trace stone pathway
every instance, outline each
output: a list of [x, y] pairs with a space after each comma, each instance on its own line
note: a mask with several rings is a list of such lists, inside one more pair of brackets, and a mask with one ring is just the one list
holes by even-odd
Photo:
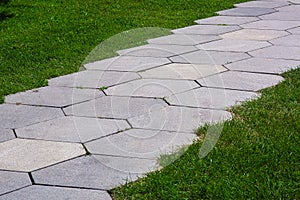
[[7, 96], [4, 104], [0, 105], [0, 199], [100, 199], [107, 200], [112, 199], [107, 191], [128, 181], [132, 181], [146, 173], [160, 168], [156, 158], [163, 153], [171, 153], [180, 146], [190, 144], [197, 138], [192, 132], [200, 125], [230, 119], [231, 115], [225, 110], [236, 103], [257, 97], [259, 90], [278, 84], [282, 80], [281, 73], [300, 65], [300, 0], [265, 0], [237, 4], [236, 8], [218, 12], [220, 16], [197, 20], [197, 25], [174, 30], [172, 35], [149, 40], [147, 45], [119, 51], [120, 56], [85, 65], [87, 70], [49, 80], [49, 86]]

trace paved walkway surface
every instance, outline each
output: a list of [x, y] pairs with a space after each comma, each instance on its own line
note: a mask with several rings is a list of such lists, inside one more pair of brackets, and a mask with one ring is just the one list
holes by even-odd
[[194, 129], [203, 124], [226, 120], [232, 116], [225, 109], [242, 101], [258, 96], [257, 91], [275, 85], [284, 79], [279, 74], [300, 65], [300, 0], [251, 1], [236, 5], [236, 8], [219, 12], [220, 16], [195, 21], [197, 25], [174, 30], [172, 35], [149, 40], [147, 45], [117, 52], [121, 56], [85, 65], [87, 70], [49, 80], [49, 86], [7, 96], [5, 104], [0, 105], [0, 199], [100, 199], [107, 200], [111, 199], [107, 191], [128, 181], [135, 180], [145, 173], [159, 168], [156, 158], [163, 153], [170, 153], [180, 146], [192, 143], [196, 137], [193, 133]]

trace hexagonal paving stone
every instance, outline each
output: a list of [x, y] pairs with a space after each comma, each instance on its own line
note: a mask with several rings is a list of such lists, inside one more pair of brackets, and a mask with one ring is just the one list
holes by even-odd
[[254, 17], [263, 15], [268, 14], [275, 12], [277, 12], [273, 9], [267, 8], [235, 8], [231, 9], [217, 12], [219, 15], [232, 16], [241, 16]]
[[34, 186], [27, 187], [23, 189], [10, 193], [1, 197], [2, 200], [7, 200], [16, 199], [20, 200], [39, 199], [55, 199], [57, 200], [62, 199], [66, 199], [87, 200], [85, 199], [94, 200], [111, 200], [111, 198], [108, 193], [104, 191], [94, 190], [81, 189], [71, 188], [65, 188], [45, 186], [33, 185]]
[[166, 58], [143, 57], [122, 56], [112, 58], [103, 60], [92, 63], [87, 64], [86, 63], [85, 68], [89, 70], [93, 70], [114, 71], [128, 71], [135, 72], [152, 68], [167, 64], [171, 62]]
[[251, 99], [258, 96], [257, 94], [253, 92], [249, 92], [233, 90], [224, 89], [210, 88], [206, 88], [202, 87], [197, 89], [192, 90], [173, 96], [166, 98], [166, 101], [173, 105], [185, 106], [194, 107], [207, 108], [224, 109], [224, 108], [232, 106], [240, 102]]
[[[0, 171], [0, 195], [9, 192], [22, 188], [28, 186], [32, 184], [30, 180], [29, 175], [25, 173], [14, 172], [4, 171]], [[3, 197], [2, 195], [0, 198], [2, 199]], [[6, 159], [8, 159], [7, 157]]]
[[106, 90], [107, 95], [120, 96], [143, 97], [151, 97], [162, 98], [194, 88], [198, 87], [200, 86], [193, 81], [185, 80], [171, 80], [149, 79], [141, 79], [134, 81], [130, 82], [120, 85], [112, 87]]
[[117, 51], [119, 55], [136, 56], [141, 56], [162, 58], [166, 58], [172, 56], [180, 54], [197, 50], [195, 47], [191, 46], [171, 45], [164, 45], [152, 44], [148, 44], [150, 45], [146, 45], [132, 48], [128, 49], [122, 50]]
[[253, 73], [241, 72], [230, 71], [204, 78], [197, 81], [203, 86], [221, 88], [235, 89], [239, 90], [252, 91], [257, 91], [262, 89], [265, 88], [273, 86], [277, 84], [281, 81], [283, 81], [283, 78], [279, 76], [275, 75]]
[[138, 73], [144, 78], [152, 78], [173, 79], [185, 79], [194, 80], [207, 76], [221, 72], [228, 70], [220, 65], [209, 65], [189, 64], [185, 64], [173, 63], [164, 66], [152, 69], [142, 72]]
[[300, 19], [300, 13], [294, 12], [275, 12], [277, 13], [267, 14], [269, 15], [260, 16], [261, 19], [266, 20], [279, 20], [283, 21], [287, 20], [294, 21], [299, 21]]
[[227, 33], [220, 36], [223, 38], [231, 39], [250, 40], [260, 40], [265, 41], [280, 37], [290, 34], [285, 31], [269, 30], [245, 29], [242, 29], [244, 30], [234, 31], [236, 32]]
[[241, 60], [248, 58], [250, 58], [250, 56], [245, 53], [233, 52], [229, 52], [209, 51], [200, 50], [195, 52], [185, 54], [178, 56], [172, 57], [169, 59], [176, 63], [185, 63], [202, 64], [221, 65]]
[[148, 43], [153, 44], [162, 44], [185, 45], [194, 45], [202, 43], [204, 43], [217, 40], [221, 38], [220, 37], [215, 35], [190, 35], [178, 34], [174, 34], [172, 35], [166, 36], [148, 40]]
[[293, 34], [300, 34], [300, 27], [296, 28], [290, 29], [287, 31]]
[[85, 88], [97, 88], [106, 87], [122, 83], [140, 78], [136, 73], [128, 72], [116, 72], [96, 71], [82, 71], [80, 72], [71, 74], [64, 76], [59, 77], [52, 79], [49, 80], [49, 85], [52, 86], [72, 87]]
[[8, 129], [0, 129], [0, 142], [2, 142], [16, 138], [15, 137], [15, 136], [12, 130]]
[[246, 52], [266, 47], [271, 46], [271, 44], [267, 42], [257, 41], [246, 40], [226, 39], [222, 39], [224, 40], [219, 40], [217, 41], [199, 45], [196, 46], [197, 48], [207, 50], [226, 51], [242, 52]]
[[256, 57], [267, 58], [274, 58], [285, 59], [300, 60], [300, 47], [296, 47], [280, 46], [272, 46], [267, 48], [256, 50], [248, 53], [251, 55]]
[[45, 184], [61, 186], [65, 186], [87, 188], [109, 190], [121, 185], [129, 181], [133, 181], [140, 177], [145, 173], [156, 169], [156, 161], [154, 160], [132, 158], [112, 157], [96, 155], [91, 156], [87, 156], [78, 158], [68, 161], [40, 170], [36, 171], [32, 173], [34, 179], [37, 184]]
[[70, 105], [89, 100], [97, 98], [105, 95], [100, 91], [98, 90], [88, 89], [68, 88], [58, 87], [42, 87], [44, 88], [39, 88], [11, 95], [5, 97], [5, 101], [8, 103], [12, 103], [32, 105], [52, 106], [55, 107], [62, 107]]
[[289, 21], [271, 20], [259, 20], [261, 21], [256, 21], [251, 23], [243, 24], [242, 23], [241, 27], [251, 29], [261, 29], [278, 30], [285, 30], [300, 26], [300, 22], [296, 21]]
[[237, 26], [228, 26], [210, 25], [194, 25], [192, 26], [186, 27], [178, 29], [172, 31], [173, 33], [182, 34], [195, 34], [193, 35], [199, 34], [203, 35], [204, 34], [213, 35], [217, 35], [233, 31], [238, 30], [241, 28]]
[[276, 8], [284, 6], [289, 5], [289, 3], [285, 1], [252, 1], [243, 3], [237, 4], [234, 5], [237, 7], [245, 7], [262, 8]]
[[57, 163], [85, 154], [85, 150], [81, 144], [69, 143], [54, 142], [37, 140], [17, 139], [12, 140], [0, 143], [0, 169], [9, 170], [29, 172], [35, 170]]
[[289, 5], [291, 6], [286, 6], [279, 8], [275, 9], [281, 12], [288, 12], [297, 13], [298, 12], [299, 14], [300, 10], [300, 5]]
[[246, 23], [257, 21], [260, 19], [256, 17], [242, 17], [224, 16], [215, 16], [213, 17], [197, 20], [195, 21], [196, 23], [206, 25], [213, 25], [211, 24], [220, 25], [240, 25]]
[[102, 137], [130, 128], [127, 122], [123, 120], [99, 119], [95, 118], [73, 117], [69, 116], [69, 117], [58, 118], [56, 119], [22, 128], [16, 130], [18, 137], [25, 138], [37, 139], [57, 141], [74, 142], [85, 142]]
[[276, 59], [256, 58], [251, 58], [249, 59], [240, 61], [225, 65], [228, 69], [236, 71], [258, 72], [267, 73], [271, 73], [280, 74], [288, 70], [298, 68], [296, 67], [300, 65], [300, 61], [292, 60], [280, 59]]
[[300, 35], [290, 35], [288, 36], [287, 36], [275, 39], [270, 41], [272, 44], [282, 46], [295, 46], [300, 47]]
[[63, 116], [63, 112], [60, 109], [56, 108], [28, 106], [22, 105], [4, 104], [0, 105], [0, 128], [9, 129], [13, 129], [22, 127], [36, 123], [49, 120]]
[[65, 108], [64, 110], [67, 115], [83, 116], [90, 117], [96, 117], [111, 118], [124, 119], [142, 114], [150, 111], [154, 109], [159, 109], [168, 105], [164, 101], [159, 99], [141, 98], [119, 97], [112, 97], [106, 96], [108, 97], [103, 97], [89, 102], [78, 104], [71, 107]]
[[177, 149], [183, 145], [188, 145], [192, 143], [196, 138], [195, 134], [172, 132], [152, 130], [132, 129], [127, 131], [111, 136], [97, 140], [91, 142], [86, 144], [86, 148], [93, 154], [101, 154], [117, 156], [121, 156], [141, 158], [145, 158], [156, 159], [161, 155], [176, 152]]
[[203, 125], [207, 123], [211, 123], [220, 122], [231, 118], [231, 114], [229, 112], [218, 110], [212, 110], [196, 108], [178, 107], [171, 106], [158, 110], [153, 111], [146, 114], [135, 117], [129, 119], [129, 123], [135, 128], [162, 130], [193, 133], [198, 127]]

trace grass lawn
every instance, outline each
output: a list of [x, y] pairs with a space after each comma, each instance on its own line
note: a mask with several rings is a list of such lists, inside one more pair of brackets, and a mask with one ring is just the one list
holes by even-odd
[[[262, 91], [262, 97], [254, 101], [245, 103], [232, 109], [234, 116], [233, 120], [225, 122], [221, 136], [217, 144], [207, 157], [200, 159], [198, 155], [202, 142], [198, 141], [189, 147], [186, 153], [176, 161], [160, 171], [155, 172], [142, 179], [111, 191], [116, 200], [126, 199], [141, 200], [145, 199], [170, 200], [227, 199], [300, 199], [300, 84], [300, 69], [283, 74], [286, 80], [277, 86]], [[208, 126], [198, 130], [198, 135], [205, 135]]]
[[[63, 0], [59, 1], [55, 0], [10, 0], [8, 5], [0, 5], [0, 102], [3, 102], [3, 96], [9, 94], [34, 88], [46, 85], [49, 78], [71, 73], [77, 71], [89, 52], [100, 43], [110, 37], [121, 32], [135, 28], [146, 27], [158, 27], [172, 29], [190, 25], [197, 19], [212, 16], [214, 12], [224, 9], [231, 8], [234, 3], [243, 2], [248, 0], [135, 0]], [[148, 38], [139, 37], [138, 39], [143, 41]], [[128, 46], [135, 46], [137, 43], [132, 43]], [[118, 47], [129, 47], [123, 44]], [[115, 49], [112, 49], [111, 56]], [[103, 55], [104, 58], [109, 55]], [[153, 34], [154, 37], [158, 35]]]

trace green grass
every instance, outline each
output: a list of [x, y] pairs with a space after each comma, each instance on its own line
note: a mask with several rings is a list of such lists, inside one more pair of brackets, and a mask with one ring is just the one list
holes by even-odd
[[[211, 152], [203, 159], [199, 159], [199, 150], [203, 141], [198, 141], [191, 145], [184, 155], [177, 160], [160, 171], [155, 172], [136, 182], [125, 185], [112, 191], [113, 196], [118, 200], [131, 199], [141, 200], [146, 199], [171, 200], [226, 199], [300, 199], [300, 101], [300, 69], [283, 74], [286, 80], [275, 87], [263, 90], [261, 98], [233, 108], [234, 118], [230, 121], [225, 122], [220, 139]], [[198, 129], [198, 135], [205, 136], [208, 126]]]
[[126, 32], [121, 36], [126, 43], [120, 42], [116, 44], [111, 49], [111, 43], [104, 43], [103, 47], [105, 51], [101, 50], [96, 53], [101, 56], [96, 57], [89, 53], [99, 44], [114, 35], [130, 29], [145, 27], [159, 27], [169, 29], [177, 28], [194, 24], [193, 20], [213, 16], [215, 11], [231, 8], [234, 3], [242, 2], [247, 0], [84, 0], [86, 1], [78, 0], [12, 0], [6, 5], [0, 5], [0, 11], [1, 15], [0, 22], [0, 102], [3, 102], [3, 96], [9, 94], [42, 86], [47, 85], [47, 79], [77, 71], [84, 61], [90, 61], [114, 55], [114, 50], [140, 44], [150, 36], [155, 37], [161, 34], [166, 34], [165, 30], [150, 32], [144, 35], [139, 33], [138, 37], [133, 41], [126, 39]]

